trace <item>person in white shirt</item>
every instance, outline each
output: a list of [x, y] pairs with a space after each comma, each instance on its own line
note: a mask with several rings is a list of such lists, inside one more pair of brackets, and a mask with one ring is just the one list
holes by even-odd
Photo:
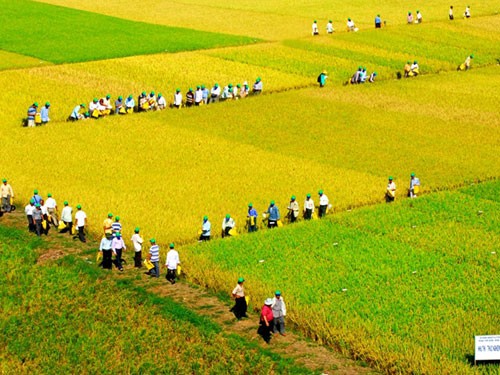
[[176, 92], [174, 95], [174, 107], [179, 108], [177, 109], [181, 108], [182, 104], [182, 99], [183, 99], [181, 91], [178, 87], [176, 90]]
[[45, 203], [46, 208], [47, 208], [48, 214], [50, 221], [55, 225], [53, 226], [58, 227], [59, 223], [58, 215], [57, 210], [57, 204], [51, 193], [48, 193], [48, 197]]
[[137, 268], [141, 268], [142, 264], [142, 248], [143, 240], [139, 233], [141, 228], [137, 227], [136, 226], [134, 233], [134, 234], [131, 239], [132, 242], [134, 247], [134, 266]]
[[[49, 220], [48, 210], [44, 200], [42, 198], [40, 205], [41, 205], [42, 219], [43, 217], [42, 228], [42, 233], [43, 233], [47, 236], [50, 229], [50, 225]], [[43, 228], [43, 221], [45, 224], [45, 228]]]
[[1, 184], [0, 189], [2, 204], [1, 211], [5, 212], [6, 213], [10, 212], [12, 208], [11, 205], [11, 200], [14, 196], [14, 193], [12, 188], [10, 184], [9, 185], [7, 179], [4, 178], [2, 181], [2, 186]]
[[215, 102], [218, 102], [220, 97], [221, 91], [220, 87], [218, 83], [215, 83], [215, 84], [211, 90], [210, 99], [209, 97], [208, 104]]
[[422, 15], [419, 11], [418, 9], [416, 12], [416, 23], [420, 24], [421, 22], [422, 24], [423, 18], [422, 20]]
[[89, 104], [89, 108], [90, 116], [95, 119], [96, 119], [100, 116], [100, 112], [99, 108], [100, 108], [97, 98], [94, 98]]
[[388, 182], [386, 190], [386, 195], [385, 193], [387, 203], [393, 202], [395, 199], [396, 189], [396, 185], [393, 180], [393, 177], [391, 176], [388, 178]]
[[332, 20], [328, 20], [330, 21], [327, 23], [326, 29], [328, 34], [332, 34], [335, 31], [333, 25]]
[[171, 284], [175, 284], [176, 275], [178, 266], [180, 263], [179, 255], [177, 251], [175, 250], [174, 245], [172, 242], [169, 246], [170, 250], [167, 254], [165, 266], [167, 269], [167, 273], [166, 278]]
[[126, 100], [125, 103], [127, 113], [133, 113], [135, 105], [135, 101], [132, 95], [129, 95]]
[[314, 20], [313, 24], [312, 25], [312, 35], [319, 35], [318, 25], [317, 24], [317, 20]]
[[196, 90], [194, 94], [195, 94], [195, 106], [199, 106], [202, 102], [203, 98], [203, 92], [201, 88], [202, 87], [198, 85]]
[[417, 61], [415, 60], [411, 66], [410, 69], [410, 76], [417, 76], [419, 73], [419, 66]]
[[449, 20], [454, 20], [453, 10], [453, 6], [450, 6], [449, 13]]
[[158, 95], [157, 104], [157, 108], [160, 110], [162, 110], [166, 108], [167, 104], [165, 99], [160, 92]]
[[286, 336], [285, 329], [285, 321], [284, 319], [286, 315], [286, 306], [280, 291], [278, 289], [275, 293], [275, 297], [273, 298], [271, 308], [272, 308], [274, 321], [273, 328], [274, 334], [279, 332], [281, 336]]
[[32, 215], [34, 210], [35, 210], [35, 203], [33, 199], [31, 199], [28, 205], [25, 206], [25, 212], [28, 222], [28, 228], [30, 232], [35, 232], [35, 228], [33, 219]]
[[61, 220], [64, 222], [65, 226], [64, 228], [60, 230], [60, 233], [63, 233], [68, 232], [71, 236], [71, 232], [73, 224], [72, 211], [72, 206], [71, 208], [66, 200], [64, 203], [64, 207], [61, 213]]
[[99, 109], [101, 113], [99, 113], [103, 116], [111, 114], [112, 109], [111, 100], [110, 102], [111, 96], [112, 95], [108, 94], [107, 95], [99, 100]]
[[347, 31], [350, 32], [356, 31], [356, 29], [354, 21], [353, 22], [351, 18], [348, 18], [347, 25]]
[[230, 232], [235, 226], [235, 222], [233, 218], [228, 214], [227, 214], [223, 220], [222, 225], [222, 237], [231, 236]]
[[320, 198], [318, 214], [318, 217], [321, 218], [325, 216], [328, 208], [329, 203], [329, 199], [328, 198], [323, 192], [323, 190], [319, 190], [318, 194]]
[[471, 16], [470, 10], [470, 6], [468, 5], [467, 4], [464, 14], [464, 18], [470, 18]]
[[304, 202], [304, 208], [303, 215], [305, 220], [309, 220], [311, 219], [314, 212], [314, 207], [315, 209], [314, 202], [311, 197], [311, 194], [307, 194], [306, 199]]
[[85, 243], [86, 241], [84, 230], [86, 225], [87, 225], [87, 217], [80, 204], [78, 204], [77, 207], [77, 212], [75, 215], [75, 225], [78, 231], [78, 234], [72, 238], [74, 239], [78, 238], [80, 241]]

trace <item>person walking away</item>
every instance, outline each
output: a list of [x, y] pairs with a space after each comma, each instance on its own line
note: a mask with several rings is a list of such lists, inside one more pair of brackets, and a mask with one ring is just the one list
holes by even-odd
[[122, 237], [121, 232], [117, 232], [115, 236], [112, 241], [112, 246], [111, 246], [113, 254], [115, 255], [115, 266], [120, 270], [118, 271], [123, 271], [122, 260], [122, 253], [126, 250], [126, 246]]
[[450, 6], [449, 13], [449, 20], [454, 20], [453, 10], [453, 6]]
[[307, 194], [306, 196], [306, 200], [304, 202], [304, 208], [303, 215], [305, 220], [311, 220], [313, 214], [315, 209], [314, 202], [311, 197], [311, 194]]
[[321, 218], [325, 216], [328, 208], [329, 203], [329, 199], [328, 198], [323, 192], [323, 190], [319, 190], [318, 194], [319, 196], [319, 204], [318, 217]]
[[[48, 210], [45, 204], [45, 202], [42, 198], [41, 204], [42, 218], [43, 218], [42, 223], [42, 229], [43, 233], [47, 236], [49, 232], [50, 228], [50, 223], [49, 219]], [[45, 224], [45, 227], [43, 227], [43, 224]]]
[[464, 13], [464, 18], [468, 18], [467, 19], [471, 17], [470, 7], [471, 6], [467, 5]]
[[413, 21], [414, 19], [412, 14], [409, 10], [407, 17], [407, 24], [413, 24]]
[[199, 238], [199, 242], [208, 241], [210, 241], [211, 233], [211, 224], [209, 220], [208, 221], [208, 216], [204, 216], [203, 219], [200, 237]]
[[318, 25], [317, 24], [317, 20], [314, 20], [312, 24], [312, 35], [315, 36], [315, 35], [319, 35]]
[[148, 258], [154, 266], [154, 268], [150, 271], [150, 275], [154, 277], [159, 278], [160, 276], [160, 272], [159, 263], [160, 257], [159, 253], [160, 249], [158, 245], [157, 246], [156, 241], [153, 237], [150, 241], [151, 246], [149, 251]]
[[42, 224], [43, 216], [40, 203], [35, 203], [35, 208], [32, 213], [33, 227], [35, 228], [35, 232], [38, 237], [40, 237], [42, 233]]
[[77, 204], [77, 211], [75, 215], [75, 226], [78, 232], [78, 234], [72, 238], [74, 239], [78, 238], [81, 242], [85, 243], [86, 241], [84, 230], [86, 225], [87, 225], [87, 217], [86, 213], [82, 210], [81, 204]]
[[280, 215], [278, 207], [275, 204], [274, 200], [272, 200], [268, 209], [266, 213], [269, 215], [268, 218], [268, 228], [273, 228], [277, 227], [278, 223], [279, 218], [280, 220]]
[[176, 92], [174, 95], [174, 101], [173, 106], [178, 109], [180, 109], [182, 105], [182, 103], [183, 97], [181, 92], [179, 88], [178, 89], [177, 87]]
[[48, 197], [45, 203], [46, 208], [47, 208], [49, 220], [56, 228], [59, 226], [59, 220], [57, 210], [57, 203], [55, 199], [53, 198], [51, 193], [48, 193], [47, 197]]
[[381, 28], [381, 19], [380, 14], [377, 14], [376, 18], [375, 16], [375, 28]]
[[328, 34], [332, 34], [335, 31], [333, 25], [332, 20], [328, 20], [330, 21], [327, 23], [326, 29]]
[[167, 254], [165, 266], [167, 269], [167, 273], [166, 278], [172, 285], [176, 283], [176, 277], [178, 265], [180, 264], [180, 260], [178, 252], [175, 250], [174, 245], [172, 242], [169, 246], [170, 250]]
[[394, 202], [395, 198], [396, 190], [396, 185], [393, 180], [393, 178], [391, 175], [388, 179], [388, 184], [386, 190], [386, 195], [385, 193], [387, 203]]
[[327, 73], [326, 71], [322, 71], [318, 77], [317, 80], [318, 84], [319, 82], [320, 88], [324, 87], [326, 83], [326, 79], [328, 78]]
[[281, 336], [286, 336], [285, 330], [285, 326], [286, 306], [283, 298], [279, 289], [275, 293], [275, 297], [273, 298], [271, 307], [273, 312], [273, 321], [274, 325], [273, 330], [274, 334], [279, 332]]
[[248, 206], [247, 220], [248, 226], [248, 231], [249, 233], [258, 231], [257, 230], [257, 219], [258, 215], [256, 209], [254, 208], [252, 203], [249, 203]]
[[35, 102], [28, 108], [27, 113], [27, 126], [30, 127], [35, 127], [35, 116], [37, 115], [38, 111], [38, 104], [39, 103]]
[[112, 252], [113, 254], [112, 245], [112, 239], [105, 236], [101, 239], [99, 250], [102, 254], [102, 265], [103, 269], [106, 269], [111, 270], [112, 268]]
[[234, 288], [232, 292], [232, 296], [235, 300], [235, 304], [230, 311], [234, 313], [235, 317], [239, 320], [244, 317], [248, 317], [247, 314], [247, 303], [245, 297], [245, 292], [243, 284], [244, 284], [244, 278], [240, 277], [235, 288]]
[[34, 200], [35, 206], [37, 203], [41, 203], [42, 198], [39, 194], [37, 189], [35, 189], [34, 192], [34, 194], [32, 198]]
[[235, 222], [233, 218], [228, 214], [227, 214], [223, 220], [222, 225], [222, 238], [226, 237], [226, 236], [230, 237], [231, 236], [230, 232], [234, 227], [235, 229]]
[[412, 172], [410, 178], [409, 194], [410, 198], [416, 198], [419, 193], [420, 187], [420, 181], [418, 177], [416, 177], [415, 173]]
[[27, 218], [28, 224], [28, 231], [34, 233], [35, 231], [35, 227], [33, 217], [33, 211], [36, 209], [35, 204], [33, 199], [31, 199], [29, 203], [25, 207], [25, 213]]
[[64, 201], [64, 207], [61, 213], [61, 220], [64, 222], [65, 226], [64, 228], [60, 230], [60, 233], [64, 233], [67, 232], [71, 235], [73, 223], [72, 212], [72, 207], [70, 207], [68, 201]]
[[142, 249], [143, 239], [140, 235], [140, 228], [136, 227], [134, 231], [134, 234], [131, 239], [132, 242], [134, 247], [134, 267], [137, 268], [141, 268], [142, 266]]
[[259, 76], [256, 80], [256, 81], [253, 86], [253, 93], [254, 95], [261, 94], [263, 89], [263, 83], [260, 77]]
[[41, 123], [42, 125], [46, 125], [50, 120], [49, 116], [50, 102], [46, 102], [44, 106], [42, 108], [40, 113], [41, 117]]
[[103, 232], [104, 236], [111, 239], [112, 237], [113, 230], [112, 229], [113, 221], [112, 219], [113, 215], [112, 213], [108, 213], [108, 215], [106, 219], [104, 220], [103, 225]]
[[293, 223], [297, 221], [299, 214], [299, 209], [300, 211], [299, 205], [294, 194], [293, 196], [292, 194], [291, 199], [289, 205], [287, 208], [288, 210], [288, 215], [287, 215], [289, 218], [291, 223]]
[[273, 314], [272, 305], [273, 301], [271, 298], [267, 298], [264, 302], [264, 304], [261, 310], [259, 326], [260, 334], [265, 342], [269, 344], [271, 339], [271, 333], [273, 330]]
[[185, 101], [186, 107], [190, 107], [194, 105], [195, 96], [192, 88], [189, 88], [188, 92], [186, 94], [186, 103]]
[[5, 213], [9, 213], [12, 209], [11, 205], [11, 201], [14, 197], [14, 193], [12, 188], [10, 184], [9, 185], [7, 179], [3, 178], [2, 183], [0, 190], [2, 201], [2, 211]]
[[120, 222], [120, 217], [116, 215], [115, 220], [112, 224], [112, 233], [115, 238], [116, 236], [116, 234], [122, 232], [122, 225]]

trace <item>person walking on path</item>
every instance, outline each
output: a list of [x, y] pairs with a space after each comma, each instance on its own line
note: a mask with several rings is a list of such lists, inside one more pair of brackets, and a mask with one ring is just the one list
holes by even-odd
[[87, 225], [87, 217], [80, 204], [78, 204], [77, 207], [77, 211], [75, 215], [75, 226], [78, 232], [78, 234], [72, 238], [74, 239], [78, 238], [81, 242], [85, 243], [86, 241], [84, 230], [86, 225]]
[[199, 239], [199, 242], [205, 241], [209, 241], [211, 236], [211, 224], [208, 218], [208, 216], [204, 216], [202, 225], [201, 232]]
[[12, 188], [10, 184], [9, 185], [7, 179], [3, 178], [2, 183], [0, 190], [2, 201], [2, 210], [5, 214], [11, 211], [11, 201], [14, 197], [14, 193]]
[[420, 187], [420, 181], [418, 177], [416, 177], [415, 173], [412, 172], [410, 176], [409, 196], [412, 198], [416, 198], [419, 193]]
[[43, 229], [42, 226], [43, 215], [41, 210], [41, 206], [40, 203], [35, 203], [35, 208], [32, 213], [32, 218], [33, 224], [32, 224], [35, 229], [35, 232], [38, 237], [40, 237]]
[[323, 190], [319, 190], [318, 194], [319, 196], [320, 201], [319, 204], [318, 217], [321, 218], [325, 216], [328, 208], [329, 203], [329, 199], [328, 198], [323, 192]]
[[141, 228], [137, 227], [136, 227], [134, 231], [134, 234], [131, 239], [132, 242], [134, 247], [134, 267], [137, 268], [141, 268], [142, 266], [142, 250], [143, 238], [139, 235], [140, 229]]
[[453, 6], [450, 6], [449, 13], [449, 20], [454, 20], [453, 10]]
[[28, 224], [28, 231], [34, 233], [35, 231], [35, 229], [33, 217], [33, 212], [36, 208], [33, 199], [31, 199], [28, 205], [25, 206], [25, 213], [27, 218]]
[[42, 198], [41, 204], [42, 218], [43, 218], [42, 223], [42, 227], [43, 233], [47, 236], [49, 232], [50, 228], [50, 224], [48, 210], [45, 204], [45, 202]]
[[235, 228], [235, 222], [233, 218], [228, 214], [227, 214], [223, 220], [222, 225], [222, 238], [226, 237], [226, 236], [230, 237], [231, 235], [230, 231], [234, 228]]
[[122, 260], [122, 252], [126, 250], [126, 246], [122, 237], [121, 232], [117, 232], [112, 241], [112, 249], [113, 253], [115, 256], [115, 266], [120, 270], [118, 271], [123, 271]]
[[261, 310], [260, 319], [260, 323], [259, 332], [265, 342], [269, 344], [271, 339], [271, 333], [273, 330], [273, 322], [274, 324], [272, 305], [273, 301], [271, 298], [267, 298], [264, 302], [264, 304]]
[[34, 200], [35, 206], [37, 203], [41, 203], [42, 198], [39, 194], [37, 189], [35, 189], [34, 192], [34, 194], [32, 198]]
[[393, 180], [393, 178], [391, 175], [388, 179], [388, 183], [387, 185], [385, 197], [386, 197], [386, 201], [387, 203], [394, 202], [395, 198], [396, 190], [396, 185]]
[[180, 265], [180, 260], [178, 252], [176, 251], [173, 243], [172, 242], [169, 246], [170, 250], [167, 254], [165, 266], [167, 269], [167, 273], [166, 278], [172, 285], [176, 283], [175, 279], [176, 279], [177, 270], [179, 263]]
[[274, 325], [273, 330], [275, 334], [279, 332], [281, 336], [286, 336], [285, 330], [285, 326], [286, 306], [281, 294], [281, 293], [278, 289], [275, 293], [275, 297], [273, 298], [271, 307], [272, 307], [274, 321]]
[[235, 317], [239, 320], [244, 317], [248, 317], [247, 314], [247, 305], [243, 283], [245, 282], [244, 278], [240, 277], [235, 288], [234, 288], [232, 292], [232, 296], [235, 300], [235, 305], [229, 310], [234, 313]]
[[315, 209], [314, 202], [311, 197], [311, 194], [307, 194], [306, 196], [306, 200], [304, 202], [304, 208], [303, 215], [305, 220], [311, 220]]
[[258, 215], [256, 209], [254, 208], [252, 203], [249, 203], [248, 206], [247, 220], [248, 226], [248, 231], [249, 233], [258, 231], [257, 230], [257, 219]]
[[102, 254], [103, 255], [102, 260], [102, 268], [111, 270], [112, 268], [112, 255], [113, 251], [112, 248], [113, 244], [112, 243], [112, 239], [109, 237], [104, 236], [101, 240], [99, 250]]
[[275, 205], [275, 201], [273, 200], [272, 200], [268, 209], [266, 213], [269, 215], [268, 218], [268, 228], [274, 228], [278, 226], [278, 220], [280, 220], [280, 215], [278, 207]]
[[108, 213], [108, 215], [106, 219], [104, 220], [103, 225], [103, 232], [105, 237], [110, 238], [112, 237], [112, 229], [113, 221], [112, 219], [113, 215], [112, 213]]
[[48, 212], [48, 216], [53, 225], [57, 228], [59, 225], [59, 220], [57, 210], [57, 203], [55, 199], [53, 198], [51, 193], [48, 193], [47, 197], [48, 197], [45, 203]]
[[116, 237], [116, 234], [122, 232], [122, 225], [120, 222], [120, 217], [116, 215], [115, 220], [112, 224], [112, 231], [113, 237]]
[[290, 220], [290, 223], [293, 223], [297, 221], [299, 214], [300, 209], [297, 201], [295, 195], [292, 195], [291, 198], [288, 208], [288, 216]]
[[150, 241], [151, 245], [148, 256], [149, 259], [154, 266], [154, 268], [150, 271], [150, 275], [154, 277], [159, 278], [160, 276], [160, 270], [159, 263], [160, 257], [159, 253], [160, 249], [158, 245], [157, 246], [156, 241], [153, 237]]
[[60, 230], [60, 233], [64, 233], [67, 232], [71, 235], [73, 224], [72, 211], [72, 207], [70, 207], [68, 201], [64, 201], [64, 207], [61, 213], [61, 220], [64, 222], [65, 226], [64, 228]]

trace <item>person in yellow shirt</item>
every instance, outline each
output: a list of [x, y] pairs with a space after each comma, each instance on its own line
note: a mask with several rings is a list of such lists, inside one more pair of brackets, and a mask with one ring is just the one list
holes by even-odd
[[2, 211], [5, 213], [11, 212], [13, 206], [11, 206], [11, 201], [14, 197], [14, 193], [12, 188], [10, 184], [8, 184], [7, 179], [3, 178], [2, 183], [0, 190], [2, 201]]
[[108, 217], [104, 220], [103, 227], [104, 236], [109, 239], [113, 238], [112, 237], [112, 226], [113, 222], [112, 217], [113, 219], [113, 215], [112, 213], [108, 213]]

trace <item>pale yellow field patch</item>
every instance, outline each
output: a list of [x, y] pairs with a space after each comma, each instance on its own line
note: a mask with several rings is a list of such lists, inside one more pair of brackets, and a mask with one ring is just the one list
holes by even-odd
[[34, 67], [51, 65], [50, 62], [43, 61], [37, 58], [32, 57], [19, 54], [2, 50], [0, 50], [0, 70], [17, 69], [30, 67]]

